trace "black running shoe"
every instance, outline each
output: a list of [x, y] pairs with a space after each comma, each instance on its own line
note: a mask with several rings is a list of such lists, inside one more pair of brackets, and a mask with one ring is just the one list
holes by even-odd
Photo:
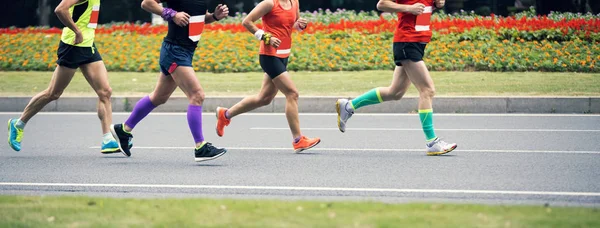
[[217, 148], [212, 145], [212, 144], [207, 142], [200, 148], [195, 149], [195, 162], [199, 162], [216, 159], [217, 158], [221, 156], [227, 152], [227, 150], [223, 148]]
[[113, 136], [117, 141], [120, 149], [122, 153], [128, 157], [132, 156], [131, 155], [130, 149], [132, 144], [130, 143], [133, 137], [134, 136], [130, 133], [125, 132], [123, 128], [123, 124], [114, 124], [116, 125], [111, 125], [110, 129]]

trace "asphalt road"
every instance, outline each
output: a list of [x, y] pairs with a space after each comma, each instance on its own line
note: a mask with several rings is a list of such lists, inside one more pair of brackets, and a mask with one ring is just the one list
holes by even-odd
[[[304, 135], [321, 137], [322, 143], [317, 147], [303, 154], [294, 154], [291, 148], [291, 137], [284, 114], [250, 114], [237, 117], [227, 129], [222, 139], [214, 134], [215, 114], [204, 114], [204, 130], [206, 138], [215, 145], [228, 148], [229, 152], [219, 159], [197, 164], [193, 158], [193, 141], [187, 125], [185, 113], [176, 113], [149, 115], [134, 131], [134, 148], [129, 159], [120, 154], [102, 155], [99, 151], [101, 133], [96, 115], [92, 113], [42, 113], [31, 120], [26, 129], [21, 153], [12, 151], [5, 140], [0, 141], [0, 194], [70, 194], [119, 197], [204, 197], [333, 200], [370, 200], [390, 202], [440, 202], [565, 205], [600, 206], [600, 115], [474, 115], [462, 114], [436, 115], [434, 121], [438, 135], [448, 141], [458, 143], [458, 149], [446, 156], [425, 157], [424, 140], [417, 115], [356, 115], [350, 120], [346, 134], [337, 131], [335, 115], [303, 114], [301, 120]], [[17, 113], [0, 113], [0, 120], [4, 123]], [[123, 122], [128, 115], [118, 112], [114, 117], [115, 122]]]

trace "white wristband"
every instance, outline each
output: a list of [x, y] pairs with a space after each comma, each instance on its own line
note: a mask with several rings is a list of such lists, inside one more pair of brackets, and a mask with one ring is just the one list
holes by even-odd
[[255, 37], [259, 40], [262, 40], [262, 38], [265, 32], [263, 31], [265, 30], [259, 29], [258, 31], [254, 33]]

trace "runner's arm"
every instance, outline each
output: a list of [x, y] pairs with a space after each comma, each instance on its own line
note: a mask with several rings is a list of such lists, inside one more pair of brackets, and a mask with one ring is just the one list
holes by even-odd
[[228, 16], [229, 12], [227, 5], [219, 4], [215, 9], [214, 13], [209, 13], [208, 11], [206, 12], [205, 23], [207, 24], [215, 22], [220, 20]]
[[160, 0], [143, 0], [141, 4], [141, 8], [148, 12], [161, 16], [162, 16], [163, 11], [163, 7]]
[[302, 31], [305, 29], [306, 29], [308, 21], [305, 19], [300, 17], [300, 12], [299, 1], [296, 1], [296, 2], [298, 5], [297, 15], [296, 22], [295, 22], [293, 27], [298, 31]]
[[141, 4], [141, 8], [148, 12], [161, 16], [164, 20], [168, 21], [172, 21], [179, 26], [183, 27], [188, 25], [189, 21], [190, 15], [184, 12], [178, 12], [172, 9], [168, 8], [164, 8], [161, 3], [166, 0], [143, 0]]
[[57, 7], [56, 7], [54, 12], [62, 23], [62, 24], [66, 26], [70, 29], [77, 34], [81, 34], [81, 32], [76, 25], [71, 16], [69, 12], [69, 8], [74, 5], [79, 1], [77, 0], [62, 0]]
[[301, 18], [300, 13], [300, 8], [299, 3], [300, 5], [299, 0], [296, 1], [296, 2], [298, 5], [297, 16], [296, 21]]
[[422, 13], [424, 6], [424, 5], [420, 3], [412, 4], [414, 5], [399, 4], [395, 2], [392, 0], [379, 0], [377, 4], [377, 9], [381, 11], [393, 13], [399, 13], [397, 12], [406, 13], [410, 13], [416, 15]]
[[243, 19], [242, 24], [249, 32], [256, 35], [256, 32], [260, 30], [254, 23], [255, 22], [271, 11], [274, 5], [272, 0], [266, 0], [261, 2]]

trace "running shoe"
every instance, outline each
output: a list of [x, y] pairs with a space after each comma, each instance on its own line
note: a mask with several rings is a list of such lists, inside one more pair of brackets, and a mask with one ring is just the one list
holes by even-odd
[[[118, 144], [118, 142], [117, 141], [113, 139], [113, 140], [107, 142], [103, 142], [101, 148], [101, 153], [106, 154], [119, 153], [123, 152], [119, 149]], [[133, 146], [133, 145], [132, 141], [129, 141], [128, 146], [130, 150]]]
[[225, 154], [228, 151], [224, 148], [218, 148], [214, 147], [211, 143], [205, 142], [200, 148], [196, 148], [195, 151], [195, 161], [198, 162], [206, 161], [215, 159]]
[[434, 140], [426, 145], [427, 146], [426, 151], [428, 156], [432, 156], [445, 154], [450, 152], [457, 148], [457, 144], [455, 143], [448, 143], [442, 140], [439, 137]]
[[106, 154], [117, 153], [121, 152], [121, 151], [117, 142], [115, 139], [112, 139], [108, 141], [103, 141], [101, 147], [101, 153]]
[[230, 124], [231, 120], [227, 118], [226, 118], [225, 114], [227, 110], [226, 108], [218, 107], [216, 110], [217, 123], [216, 124], [216, 132], [218, 136], [222, 137], [224, 134], [224, 128]]
[[349, 111], [347, 106], [350, 101], [347, 99], [338, 99], [336, 103], [336, 109], [338, 116], [337, 121], [339, 130], [343, 133], [346, 129], [346, 124], [349, 118], [354, 114], [353, 110]]
[[305, 136], [302, 136], [298, 142], [294, 142], [293, 145], [293, 146], [295, 153], [300, 153], [304, 151], [312, 148], [319, 144], [321, 140], [318, 138], [309, 138]]
[[23, 134], [23, 129], [16, 127], [16, 125], [17, 119], [9, 119], [8, 122], [8, 142], [11, 148], [16, 151], [20, 151], [21, 149], [21, 145]]
[[123, 124], [114, 124], [116, 125], [111, 125], [110, 129], [113, 136], [117, 141], [118, 142], [118, 146], [121, 152], [128, 157], [132, 156], [131, 155], [130, 149], [129, 145], [132, 145], [132, 141], [133, 135], [130, 133], [125, 132]]

